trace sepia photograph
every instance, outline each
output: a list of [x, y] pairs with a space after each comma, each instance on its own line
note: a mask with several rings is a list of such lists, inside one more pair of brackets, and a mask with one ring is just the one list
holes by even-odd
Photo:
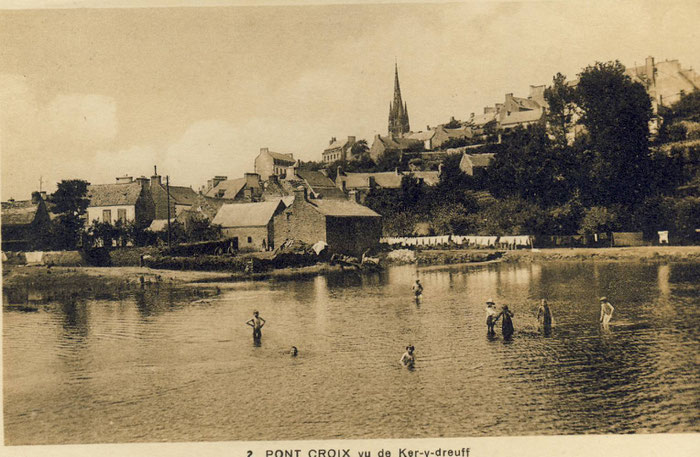
[[241, 457], [487, 457], [521, 455], [700, 455], [700, 13], [698, 1], [427, 1], [423, 2], [123, 1], [0, 0], [0, 113], [2, 288], [2, 452], [79, 455], [223, 455]]

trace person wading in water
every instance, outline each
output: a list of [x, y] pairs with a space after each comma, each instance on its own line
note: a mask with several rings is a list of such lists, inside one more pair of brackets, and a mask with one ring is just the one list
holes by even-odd
[[410, 345], [406, 347], [406, 351], [400, 359], [400, 363], [404, 366], [408, 368], [413, 368], [415, 363], [414, 346]]
[[493, 300], [486, 301], [486, 313], [487, 335], [495, 335], [494, 325], [495, 327], [495, 319], [497, 315], [497, 310], [496, 312], [495, 304]]
[[514, 331], [513, 323], [511, 318], [515, 315], [509, 310], [507, 305], [504, 305], [502, 310], [495, 319], [496, 321], [503, 316], [502, 325], [502, 334], [505, 339], [509, 338], [513, 335]]
[[600, 297], [600, 302], [601, 306], [600, 321], [602, 324], [604, 329], [607, 329], [608, 327], [614, 311], [614, 307], [608, 301], [607, 297]]
[[546, 336], [551, 332], [552, 326], [552, 315], [546, 299], [542, 299], [538, 312], [537, 317], [540, 327], [543, 331]]
[[422, 296], [423, 291], [423, 287], [419, 279], [416, 279], [416, 281], [412, 288], [413, 292], [414, 293], [416, 302], [419, 302]]
[[253, 312], [254, 317], [245, 323], [253, 328], [253, 340], [261, 340], [261, 330], [264, 325], [266, 321], [260, 316], [258, 310]]

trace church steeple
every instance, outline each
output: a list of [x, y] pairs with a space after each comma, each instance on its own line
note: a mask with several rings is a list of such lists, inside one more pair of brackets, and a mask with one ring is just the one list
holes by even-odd
[[394, 94], [393, 101], [390, 105], [389, 115], [388, 130], [389, 135], [393, 137], [399, 137], [410, 131], [409, 119], [408, 115], [407, 106], [402, 99], [399, 80], [397, 63], [395, 61], [395, 75]]

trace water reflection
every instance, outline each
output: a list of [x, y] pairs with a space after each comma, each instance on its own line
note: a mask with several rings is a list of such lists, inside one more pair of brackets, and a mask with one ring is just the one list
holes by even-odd
[[[553, 262], [544, 264], [500, 264], [477, 267], [424, 268], [404, 266], [368, 276], [354, 274], [321, 276], [302, 281], [256, 282], [221, 285], [220, 296], [194, 288], [183, 290], [152, 284], [109, 300], [81, 299], [41, 303], [39, 313], [18, 313], [4, 307], [5, 437], [12, 444], [116, 441], [352, 438], [593, 433], [666, 432], [700, 431], [692, 407], [700, 394], [697, 323], [700, 312], [698, 264], [649, 265], [614, 263]], [[498, 324], [494, 336], [486, 333], [484, 305], [488, 298], [513, 310], [514, 335], [504, 340]], [[546, 297], [555, 319], [551, 334], [542, 334], [536, 314], [541, 299]], [[245, 323], [255, 309], [266, 319], [264, 339], [250, 344], [251, 330]], [[607, 295], [616, 310], [608, 330], [599, 326], [599, 296]], [[416, 346], [416, 366], [410, 373], [397, 360], [408, 344]], [[411, 287], [417, 277], [425, 287], [421, 302], [416, 302]], [[291, 346], [299, 347], [301, 357], [289, 357]]]

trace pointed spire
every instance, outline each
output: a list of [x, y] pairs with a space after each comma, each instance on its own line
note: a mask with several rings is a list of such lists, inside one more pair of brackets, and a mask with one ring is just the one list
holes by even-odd
[[393, 101], [390, 105], [388, 132], [392, 136], [400, 136], [410, 130], [407, 112], [407, 105], [403, 101], [401, 95], [398, 73], [398, 65], [395, 59], [395, 70], [394, 93]]

